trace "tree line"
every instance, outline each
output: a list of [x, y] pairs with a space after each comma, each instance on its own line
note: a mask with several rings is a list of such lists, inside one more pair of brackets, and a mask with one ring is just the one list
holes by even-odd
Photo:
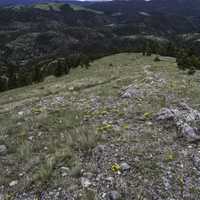
[[[93, 60], [109, 55], [117, 53], [126, 52], [141, 52], [145, 56], [150, 56], [153, 54], [157, 54], [165, 56], [171, 56], [176, 57], [177, 61], [177, 65], [179, 69], [184, 70], [188, 70], [188, 74], [194, 74], [196, 69], [200, 69], [200, 58], [192, 49], [182, 48], [177, 47], [174, 42], [162, 43], [156, 42], [152, 40], [146, 40], [142, 38], [137, 39], [139, 40], [133, 41], [128, 39], [126, 40], [121, 40], [111, 41], [109, 45], [109, 43], [104, 44], [101, 40], [94, 44], [92, 44], [80, 52], [75, 50], [69, 54], [61, 53], [52, 57], [39, 60], [35, 60], [23, 66], [17, 66], [12, 64], [8, 64], [3, 67], [0, 67], [0, 91], [4, 91], [10, 89], [28, 85], [39, 82], [43, 81], [47, 76], [53, 75], [57, 77], [70, 73], [70, 69], [80, 66], [88, 68]], [[159, 61], [159, 57], [155, 57], [155, 61]]]

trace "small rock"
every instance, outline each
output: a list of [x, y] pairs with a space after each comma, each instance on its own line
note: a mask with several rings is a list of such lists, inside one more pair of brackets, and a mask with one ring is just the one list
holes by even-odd
[[34, 137], [32, 136], [28, 137], [29, 140], [32, 141]]
[[25, 113], [23, 111], [19, 111], [18, 114], [20, 116], [21, 116]]
[[130, 170], [131, 166], [130, 168], [130, 164], [129, 166], [128, 164], [124, 162], [125, 163], [121, 163], [120, 166], [122, 171], [126, 171]]
[[9, 183], [10, 188], [11, 187], [12, 187], [18, 184], [18, 182], [19, 181], [15, 180]]
[[85, 172], [84, 174], [83, 172], [83, 176], [89, 178], [90, 180], [93, 176], [93, 174], [89, 172]]
[[152, 122], [148, 121], [145, 123], [149, 126], [152, 126], [154, 124]]
[[69, 171], [69, 168], [67, 167], [63, 167], [65, 166], [61, 167], [61, 170], [64, 171]]
[[92, 184], [89, 179], [82, 177], [81, 180], [81, 185], [86, 188], [90, 186]]
[[126, 92], [122, 95], [120, 96], [123, 98], [131, 98], [132, 96], [130, 92]]
[[129, 98], [142, 96], [142, 94], [143, 92], [136, 88], [134, 88], [131, 84], [129, 87], [124, 90], [126, 91], [124, 91], [119, 95], [123, 98]]
[[112, 191], [110, 192], [109, 192], [107, 196], [108, 196], [108, 200], [121, 200], [121, 196], [119, 192], [117, 191]]
[[64, 101], [64, 97], [60, 96], [56, 96], [58, 97], [55, 97], [56, 101], [60, 103], [63, 103]]
[[48, 150], [48, 146], [47, 148], [45, 145], [44, 150]]
[[72, 86], [68, 88], [69, 91], [73, 91], [74, 89], [74, 87]]
[[39, 137], [42, 136], [42, 132], [38, 132], [38, 135]]
[[19, 175], [20, 177], [24, 176], [24, 173], [20, 173]]
[[0, 145], [0, 157], [2, 155], [6, 155], [7, 151], [7, 147], [4, 145]]
[[66, 177], [68, 174], [66, 172], [62, 172], [62, 177]]

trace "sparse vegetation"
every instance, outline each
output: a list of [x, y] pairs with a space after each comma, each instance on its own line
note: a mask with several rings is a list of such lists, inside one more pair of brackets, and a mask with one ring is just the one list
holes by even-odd
[[[160, 62], [153, 61], [156, 55], [144, 56], [140, 53], [135, 54], [125, 53], [106, 57], [92, 62], [89, 70], [79, 67], [71, 69], [71, 74], [60, 78], [18, 89], [3, 93], [0, 99], [1, 107], [1, 144], [5, 144], [8, 148], [8, 154], [10, 161], [18, 160], [13, 167], [6, 165], [9, 170], [23, 175], [19, 177], [14, 175], [1, 174], [1, 184], [8, 184], [13, 180], [18, 180], [15, 190], [22, 190], [25, 186], [40, 192], [41, 188], [59, 186], [76, 185], [82, 177], [86, 176], [88, 171], [95, 174], [97, 169], [96, 165], [98, 164], [102, 172], [108, 170], [113, 176], [117, 174], [112, 172], [112, 164], [117, 163], [120, 167], [120, 161], [116, 162], [115, 155], [138, 159], [134, 171], [134, 175], [140, 183], [140, 187], [144, 187], [144, 182], [138, 178], [144, 176], [146, 180], [162, 185], [163, 168], [159, 166], [160, 161], [165, 166], [176, 163], [180, 156], [176, 149], [177, 143], [172, 142], [175, 134], [172, 129], [170, 133], [165, 133], [153, 123], [153, 117], [162, 107], [166, 107], [170, 102], [166, 95], [171, 91], [174, 96], [173, 103], [178, 97], [184, 98], [193, 95], [191, 101], [195, 103], [199, 100], [199, 89], [197, 82], [188, 78], [188, 82], [183, 83], [185, 74], [180, 73], [176, 66], [175, 58], [168, 58], [160, 56]], [[119, 98], [119, 89], [134, 83], [147, 92], [143, 96], [127, 100]], [[95, 190], [90, 193], [90, 188], [85, 188], [81, 190], [83, 199], [92, 197], [99, 198]], [[95, 160], [96, 153], [100, 151], [103, 156], [107, 152], [108, 160], [102, 160], [100, 164]], [[159, 78], [149, 80], [150, 73], [159, 74]], [[110, 150], [97, 150], [100, 143]], [[13, 105], [10, 111], [5, 110], [9, 104]], [[159, 84], [161, 79], [165, 79], [164, 84]], [[126, 148], [130, 143], [135, 145], [130, 148]], [[110, 81], [110, 74], [116, 77]], [[8, 103], [8, 95], [13, 97]], [[93, 102], [99, 102], [95, 108]], [[127, 174], [132, 178], [132, 171]], [[115, 153], [115, 148], [121, 149]], [[68, 87], [76, 88], [71, 91]], [[179, 177], [183, 175], [175, 172]], [[77, 190], [72, 188], [73, 194]], [[123, 173], [121, 167], [119, 173]], [[142, 196], [148, 195], [145, 192]], [[152, 65], [148, 68], [144, 66]], [[141, 128], [136, 130], [137, 126]], [[137, 191], [141, 189], [136, 187]]]
[[155, 62], [159, 62], [160, 60], [159, 56], [156, 56], [154, 59]]

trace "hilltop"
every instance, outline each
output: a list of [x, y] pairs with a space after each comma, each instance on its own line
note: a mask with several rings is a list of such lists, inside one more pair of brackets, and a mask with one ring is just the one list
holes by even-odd
[[189, 77], [186, 72], [178, 70], [175, 58], [159, 56], [160, 61], [154, 61], [156, 55], [144, 56], [140, 53], [125, 53], [109, 56], [93, 61], [88, 69], [79, 67], [71, 70], [70, 74], [59, 78], [51, 77], [46, 78], [44, 82], [1, 93], [0, 100], [0, 184], [0, 199], [30, 200], [39, 199], [80, 199], [84, 200], [95, 199], [124, 199], [128, 200], [137, 199], [198, 199], [200, 194], [198, 177], [200, 168], [199, 161], [199, 135], [194, 133], [199, 124], [199, 97], [200, 93], [199, 82], [199, 72]]

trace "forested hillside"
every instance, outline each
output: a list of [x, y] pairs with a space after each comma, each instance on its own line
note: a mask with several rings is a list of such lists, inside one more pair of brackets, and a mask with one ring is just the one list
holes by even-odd
[[[90, 3], [86, 2], [52, 3], [37, 3], [26, 5], [19, 5], [5, 6], [0, 8], [0, 91], [31, 84], [37, 82], [43, 81], [46, 76], [53, 75], [59, 76], [63, 74], [69, 73], [70, 69], [80, 65], [88, 67], [91, 60], [107, 55], [120, 52], [141, 52], [150, 51], [150, 53], [157, 53], [170, 56], [177, 56], [179, 50], [190, 48], [190, 52], [198, 57], [199, 47], [199, 12], [200, 7], [197, 1], [180, 1], [162, 1], [154, 0], [149, 2], [145, 2], [138, 0], [126, 2], [122, 1]], [[186, 12], [187, 9], [192, 12]]]

